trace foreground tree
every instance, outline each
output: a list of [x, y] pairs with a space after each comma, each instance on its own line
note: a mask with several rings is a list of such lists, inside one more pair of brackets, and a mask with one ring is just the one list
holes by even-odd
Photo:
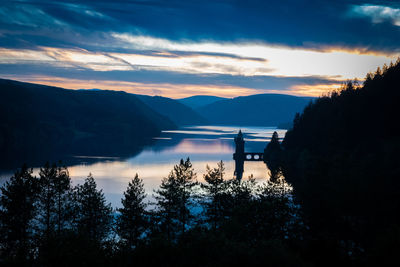
[[248, 177], [248, 180], [240, 180], [234, 179], [227, 181], [226, 195], [228, 199], [224, 201], [224, 216], [230, 218], [233, 216], [238, 216], [238, 214], [243, 214], [241, 215], [246, 216], [243, 211], [250, 208], [255, 196], [256, 186], [256, 181], [252, 174], [251, 176]]
[[266, 147], [264, 151], [264, 160], [270, 170], [271, 174], [270, 176], [273, 181], [278, 179], [279, 178], [279, 174], [281, 171], [282, 150], [280, 145], [278, 133], [274, 130], [271, 140]]
[[194, 194], [193, 189], [197, 182], [195, 181], [196, 175], [189, 158], [185, 162], [182, 158], [179, 165], [175, 165], [174, 168], [170, 173], [168, 177], [163, 179], [159, 190], [156, 191], [156, 197], [158, 209], [157, 213], [160, 219], [162, 228], [166, 232], [168, 241], [174, 240], [176, 232], [179, 232], [183, 235], [187, 226], [189, 223], [192, 216], [190, 209], [192, 203], [191, 201]]
[[205, 196], [203, 202], [204, 209], [207, 223], [210, 223], [211, 227], [215, 230], [220, 224], [223, 219], [224, 215], [223, 211], [224, 209], [224, 203], [226, 199], [225, 189], [226, 187], [226, 183], [224, 183], [224, 177], [223, 179], [225, 169], [224, 164], [221, 160], [217, 165], [217, 168], [210, 168], [207, 164], [206, 169], [206, 174], [204, 174], [204, 179], [207, 183], [200, 185], [205, 192]]
[[295, 239], [301, 235], [304, 230], [300, 214], [299, 206], [294, 203], [291, 187], [287, 184], [282, 176], [278, 176], [276, 180], [268, 182], [258, 187], [257, 198], [257, 203], [254, 214], [253, 227], [256, 231], [255, 237], [262, 239], [289, 240]]
[[31, 249], [33, 233], [32, 220], [35, 214], [36, 209], [34, 204], [38, 187], [38, 182], [37, 178], [32, 176], [32, 169], [28, 169], [25, 164], [20, 170], [16, 171], [14, 175], [0, 188], [1, 192], [0, 201], [0, 258], [7, 259], [18, 262], [24, 262], [32, 258], [32, 251]]
[[62, 231], [71, 226], [72, 218], [72, 195], [71, 182], [67, 168], [65, 167], [58, 166], [54, 163], [51, 167], [48, 162], [44, 167], [40, 169], [39, 175], [40, 177], [39, 182], [40, 188], [36, 204], [39, 210], [37, 221], [39, 229], [43, 242], [47, 242], [51, 238], [60, 236]]
[[122, 208], [116, 209], [121, 213], [117, 219], [116, 224], [117, 228], [117, 232], [124, 244], [126, 246], [130, 249], [137, 247], [142, 235], [145, 231], [147, 227], [148, 223], [148, 219], [146, 213], [144, 199], [146, 198], [143, 181], [138, 177], [137, 173], [129, 184], [127, 189], [124, 193], [124, 198], [120, 199], [123, 206]]
[[112, 211], [111, 204], [107, 204], [104, 194], [101, 190], [97, 190], [97, 186], [93, 176], [90, 174], [85, 180], [84, 184], [76, 186], [75, 190], [76, 212], [76, 222], [77, 230], [80, 236], [84, 236], [92, 242], [100, 245], [109, 235], [112, 222]]
[[59, 259], [63, 258], [62, 254], [65, 250], [65, 235], [69, 234], [72, 230], [73, 208], [73, 202], [71, 182], [67, 168], [53, 164], [46, 163], [44, 167], [40, 169], [39, 176], [39, 185], [40, 187], [35, 205], [38, 210], [34, 223], [37, 230], [38, 260], [41, 265], [52, 265], [57, 263]]

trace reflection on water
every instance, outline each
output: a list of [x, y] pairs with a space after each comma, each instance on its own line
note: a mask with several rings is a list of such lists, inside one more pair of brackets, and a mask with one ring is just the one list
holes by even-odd
[[[94, 176], [99, 187], [102, 188], [108, 200], [112, 203], [113, 207], [119, 207], [122, 194], [131, 180], [137, 172], [144, 181], [149, 200], [152, 200], [153, 190], [158, 188], [162, 178], [167, 176], [175, 164], [178, 164], [180, 159], [189, 157], [197, 174], [198, 181], [203, 181], [203, 176], [207, 164], [215, 168], [218, 161], [223, 160], [226, 168], [226, 179], [233, 178], [234, 162], [232, 158], [234, 147], [233, 137], [237, 134], [239, 128], [226, 126], [192, 126], [173, 131], [164, 131], [160, 137], [155, 139], [155, 143], [138, 154], [130, 158], [96, 157], [101, 160], [94, 163], [89, 163], [90, 157], [83, 155], [75, 156], [81, 160], [79, 164], [75, 164], [68, 167], [73, 184], [82, 183], [84, 178], [90, 173]], [[246, 151], [251, 152], [262, 151], [276, 129], [280, 137], [284, 137], [285, 131], [269, 127], [241, 127], [242, 131], [245, 133]], [[267, 170], [264, 162], [245, 162], [244, 178], [252, 174], [257, 180], [264, 181], [268, 178]], [[11, 174], [9, 172], [0, 174], [2, 178]], [[34, 169], [36, 175], [39, 169]]]

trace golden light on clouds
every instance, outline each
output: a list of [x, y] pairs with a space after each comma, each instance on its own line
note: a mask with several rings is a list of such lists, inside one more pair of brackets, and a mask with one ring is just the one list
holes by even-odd
[[296, 95], [303, 96], [318, 96], [325, 95], [330, 92], [341, 89], [343, 85], [343, 83], [333, 83], [331, 84], [326, 84], [306, 85], [297, 85], [293, 86], [290, 88], [292, 93]]
[[[0, 48], [0, 62], [4, 64], [33, 64], [40, 65], [44, 69], [54, 67], [70, 70], [86, 70], [98, 72], [121, 71], [133, 72], [142, 70], [197, 75], [224, 75], [230, 79], [236, 77], [236, 82], [208, 82], [207, 77], [193, 85], [189, 79], [178, 83], [172, 81], [168, 81], [168, 77], [163, 81], [152, 82], [151, 79], [144, 82], [135, 81], [115, 80], [111, 78], [103, 78], [96, 80], [92, 77], [85, 80], [84, 78], [76, 79], [56, 77], [58, 75], [7, 75], [18, 80], [33, 82], [73, 89], [85, 89], [94, 88], [126, 91], [131, 93], [155, 95], [177, 98], [195, 95], [212, 95], [228, 97], [261, 93], [281, 93], [314, 96], [336, 88], [347, 79], [357, 79], [362, 80], [368, 72], [373, 71], [378, 67], [395, 60], [398, 55], [369, 51], [363, 48], [351, 50], [338, 47], [328, 47], [321, 50], [305, 49], [295, 49], [287, 47], [272, 46], [262, 43], [221, 43], [207, 41], [203, 42], [176, 42], [165, 39], [124, 34], [111, 34], [126, 52], [95, 52], [77, 48], [68, 48], [40, 47], [36, 50], [24, 49], [12, 49]], [[325, 83], [304, 84], [307, 82], [290, 83], [286, 88], [278, 88], [273, 84], [266, 82], [262, 85], [252, 86], [242, 80], [249, 77], [256, 81], [265, 77], [286, 78], [321, 78]]]
[[203, 42], [196, 43], [190, 42], [175, 42], [165, 39], [142, 36], [136, 36], [125, 34], [113, 34], [114, 37], [125, 42], [126, 48], [163, 50], [210, 53], [224, 53], [238, 56], [244, 58], [260, 58], [266, 60], [261, 63], [264, 70], [253, 75], [273, 75], [290, 77], [294, 76], [301, 77], [313, 75], [314, 76], [329, 76], [338, 77], [345, 79], [364, 78], [367, 73], [376, 69], [377, 67], [394, 60], [400, 55], [398, 54], [385, 54], [381, 52], [368, 51], [364, 49], [351, 49], [336, 47], [326, 48], [322, 50], [293, 48], [278, 46], [273, 46], [261, 43], [243, 43], [239, 44], [229, 43]]
[[[117, 81], [89, 80], [58, 78], [43, 76], [37, 76], [33, 77], [29, 76], [19, 76], [19, 80], [21, 81], [65, 88], [70, 89], [98, 89], [122, 91], [129, 93], [138, 94], [155, 95], [173, 98], [181, 98], [196, 95], [213, 95], [223, 97], [242, 96], [256, 94], [265, 92], [276, 93], [280, 90], [268, 90], [264, 91], [255, 89], [239, 87], [229, 86], [200, 85], [182, 84], [166, 84], [168, 83], [154, 84]], [[15, 76], [11, 75], [9, 76], [4, 76], [4, 78], [15, 79]]]

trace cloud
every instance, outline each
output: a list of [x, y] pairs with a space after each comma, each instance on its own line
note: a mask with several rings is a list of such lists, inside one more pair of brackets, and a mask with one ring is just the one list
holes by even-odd
[[[47, 69], [43, 68], [40, 64], [0, 64], [0, 77], [18, 80], [43, 82], [54, 85], [54, 81], [64, 81], [73, 79], [79, 82], [80, 86], [85, 85], [84, 87], [69, 86], [67, 81], [64, 87], [71, 88], [92, 88], [111, 89], [118, 90], [121, 83], [125, 83], [123, 88], [128, 88], [130, 83], [135, 85], [130, 88], [131, 92], [139, 83], [142, 88], [151, 88], [147, 93], [151, 94], [151, 90], [160, 88], [167, 84], [169, 88], [173, 88], [173, 90], [163, 91], [164, 96], [200, 94], [200, 88], [207, 88], [216, 95], [222, 95], [232, 97], [238, 95], [248, 94], [252, 93], [272, 91], [277, 92], [289, 92], [293, 86], [300, 85], [337, 84], [343, 82], [329, 77], [310, 76], [306, 77], [253, 76], [247, 76], [220, 74], [196, 74], [162, 71], [147, 70], [129, 71], [120, 71], [116, 70], [103, 72], [87, 69], [68, 68], [61, 66], [57, 66]], [[62, 83], [60, 82], [56, 85], [63, 87]], [[198, 94], [194, 91], [197, 87], [199, 90]], [[229, 89], [235, 88], [240, 90], [226, 90]], [[191, 91], [186, 91], [189, 87]]]
[[65, 26], [66, 24], [44, 12], [42, 9], [38, 8], [33, 5], [25, 4], [18, 4], [14, 5], [8, 5], [0, 7], [0, 21], [5, 24], [21, 26], [36, 28], [36, 27], [51, 26], [51, 27], [58, 26]]
[[[369, 6], [359, 0], [316, 1], [308, 0], [260, 1], [256, 0], [240, 1], [199, 1], [195, 0], [177, 1], [146, 1], [101, 1], [82, 0], [78, 2], [70, 0], [52, 1], [4, 1], [0, 10], [3, 20], [0, 18], [0, 33], [8, 33], [0, 39], [0, 43], [15, 41], [14, 45], [48, 46], [47, 41], [58, 47], [78, 47], [90, 50], [113, 46], [113, 40], [108, 33], [126, 34], [157, 37], [177, 41], [209, 41], [242, 43], [249, 42], [261, 42], [266, 44], [310, 49], [309, 44], [313, 44], [314, 48], [320, 46], [345, 46], [349, 48], [366, 47], [370, 50], [380, 50], [388, 52], [399, 51], [400, 43], [400, 32], [398, 27], [394, 25], [377, 26], [362, 18], [370, 5], [376, 8], [373, 12], [377, 18], [393, 19], [397, 23], [396, 7], [393, 1], [385, 1], [385, 6], [380, 6], [377, 1], [371, 0]], [[355, 7], [364, 12], [362, 16], [347, 16], [348, 10]], [[22, 43], [20, 35], [25, 37]]]
[[388, 6], [376, 5], [371, 5], [365, 4], [363, 5], [359, 5], [353, 6], [352, 11], [356, 16], [363, 16], [371, 18], [372, 22], [376, 24], [379, 23], [388, 22], [394, 24], [392, 25], [400, 26], [400, 8], [393, 8]]
[[200, 92], [211, 92], [232, 96], [258, 92], [279, 92], [303, 94], [316, 94], [338, 85], [346, 79], [362, 78], [376, 67], [395, 59], [400, 53], [399, 5], [392, 1], [381, 2], [372, 0], [367, 4], [361, 0], [316, 1], [306, 0], [260, 1], [256, 0], [240, 1], [219, 0], [215, 1], [179, 0], [164, 1], [154, 0], [127, 1], [117, 0], [111, 1], [101, 0], [21, 1], [4, 0], [0, 8], [0, 72], [2, 76], [29, 81], [42, 80], [48, 84], [66, 82], [74, 88], [88, 81], [88, 85], [134, 90], [171, 95]]
[[33, 49], [14, 49], [6, 48], [0, 49], [0, 61], [6, 63], [28, 63], [35, 61], [39, 64], [43, 64], [44, 68], [60, 66], [74, 68], [89, 69], [102, 72], [117, 70], [136, 71], [140, 70], [173, 72], [197, 74], [221, 74], [243, 76], [278, 76], [291, 77], [322, 76], [343, 79], [364, 78], [367, 72], [372, 71], [378, 66], [396, 59], [399, 54], [376, 54], [360, 50], [356, 53], [339, 47], [333, 48], [328, 48], [323, 51], [273, 46], [261, 43], [253, 42], [241, 43], [207, 41], [203, 42], [173, 41], [167, 39], [135, 35], [110, 33], [119, 47], [123, 48], [125, 52], [115, 51], [106, 52], [102, 51], [92, 51], [80, 48], [37, 47]]

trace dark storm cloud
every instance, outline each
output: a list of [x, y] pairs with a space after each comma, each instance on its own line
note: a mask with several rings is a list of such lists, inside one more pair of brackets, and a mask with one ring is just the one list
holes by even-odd
[[200, 1], [196, 0], [176, 1], [119, 1], [90, 1], [86, 0], [74, 1], [11, 1], [3, 0], [0, 6], [0, 46], [15, 47], [37, 46], [78, 47], [93, 50], [112, 45], [116, 40], [106, 34], [110, 32], [129, 33], [154, 36], [174, 40], [258, 41], [273, 44], [298, 47], [342, 46], [350, 48], [361, 47], [373, 50], [398, 51], [400, 46], [400, 27], [394, 24], [392, 20], [383, 18], [378, 24], [369, 17], [351, 13], [354, 6], [361, 6], [365, 4], [386, 6], [395, 9], [400, 8], [398, 1], [367, 1], [349, 0], [323, 1], [301, 0], [267, 1], [250, 0], [244, 1]]

